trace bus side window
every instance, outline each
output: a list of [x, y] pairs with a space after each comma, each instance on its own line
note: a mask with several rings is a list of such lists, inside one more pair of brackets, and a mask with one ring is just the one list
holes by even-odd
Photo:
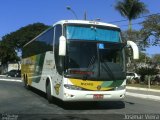
[[62, 69], [62, 67], [61, 63], [62, 65], [61, 58], [58, 53], [59, 53], [59, 39], [62, 34], [62, 26], [60, 25], [56, 25], [55, 28], [55, 33], [54, 31], [55, 35], [54, 34], [55, 38], [54, 45], [54, 50], [55, 62], [57, 71], [61, 76], [63, 71]]

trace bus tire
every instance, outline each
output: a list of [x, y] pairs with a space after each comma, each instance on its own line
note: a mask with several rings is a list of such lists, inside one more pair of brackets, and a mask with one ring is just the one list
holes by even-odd
[[28, 76], [24, 77], [24, 86], [28, 91], [30, 88], [30, 87], [28, 83], [28, 78], [26, 77]]
[[48, 84], [46, 86], [46, 96], [49, 103], [52, 103], [53, 101], [53, 99], [51, 93], [51, 86], [49, 81]]

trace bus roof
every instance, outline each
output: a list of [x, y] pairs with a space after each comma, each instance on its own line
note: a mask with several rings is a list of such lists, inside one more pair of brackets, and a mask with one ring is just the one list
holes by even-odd
[[[68, 23], [75, 24], [82, 24], [85, 25], [83, 24], [90, 25], [97, 25], [109, 27], [121, 29], [117, 26], [112, 24], [101, 22], [96, 21], [82, 20], [63, 20], [59, 21], [52, 25], [54, 26], [58, 24], [70, 24]], [[51, 28], [48, 28], [48, 29], [44, 31], [30, 41], [23, 46], [24, 48], [26, 46], [33, 41], [38, 37], [44, 33], [49, 29]]]
[[99, 25], [109, 27], [120, 28], [117, 26], [112, 24], [101, 22], [95, 21], [81, 20], [63, 20], [59, 21], [52, 25], [55, 26], [57, 24], [66, 24], [64, 23], [68, 24], [66, 23], [80, 24], [85, 24], [88, 25], [86, 24], [91, 25]]

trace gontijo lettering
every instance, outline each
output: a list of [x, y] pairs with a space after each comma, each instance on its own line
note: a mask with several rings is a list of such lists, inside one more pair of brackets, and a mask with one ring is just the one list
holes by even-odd
[[88, 86], [93, 86], [93, 83], [81, 83], [81, 85]]

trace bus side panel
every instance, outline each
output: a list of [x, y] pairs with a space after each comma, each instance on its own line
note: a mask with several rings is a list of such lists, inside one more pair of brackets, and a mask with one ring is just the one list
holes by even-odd
[[[43, 67], [43, 69], [41, 79], [40, 81], [42, 81], [38, 84], [41, 84], [38, 86], [42, 86], [43, 84], [44, 90], [42, 91], [46, 92], [46, 82], [47, 78], [49, 79], [51, 86], [51, 95], [60, 99], [62, 99], [63, 95], [62, 84], [63, 79], [62, 75], [59, 74], [56, 69], [55, 61], [53, 52], [47, 52], [45, 56]], [[45, 80], [45, 84], [44, 82]], [[40, 87], [39, 89], [41, 89]]]
[[45, 92], [46, 91], [45, 89], [45, 85], [48, 74], [49, 76], [50, 70], [48, 69], [44, 69], [44, 67], [46, 62], [45, 58], [46, 60], [46, 54], [48, 53], [44, 53], [36, 55], [23, 59], [22, 72], [23, 75], [27, 76], [28, 81], [29, 85], [40, 90]]
[[40, 90], [44, 92], [46, 92], [46, 80], [49, 79], [51, 83], [51, 92], [52, 96], [56, 97], [60, 99], [62, 99], [63, 95], [62, 84], [62, 76], [57, 72], [54, 59], [54, 55], [52, 51], [51, 51], [44, 53], [29, 57], [22, 60], [22, 75], [27, 76], [28, 81], [29, 85]]
[[31, 86], [32, 84], [32, 77], [35, 71], [35, 66], [36, 56], [30, 56], [32, 57], [24, 58], [22, 61], [22, 67], [21, 69], [23, 80], [25, 79], [23, 78], [27, 79], [29, 85]]

